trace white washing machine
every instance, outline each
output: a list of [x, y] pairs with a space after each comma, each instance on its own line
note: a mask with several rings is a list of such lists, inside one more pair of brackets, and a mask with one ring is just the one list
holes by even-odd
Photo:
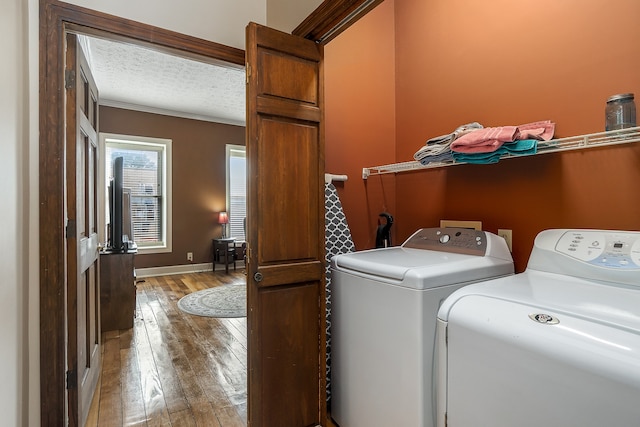
[[438, 313], [438, 427], [537, 427], [541, 426], [626, 427], [640, 425], [640, 232], [589, 230], [546, 230], [537, 235], [526, 271], [520, 274], [467, 287], [452, 294], [443, 304]]
[[335, 256], [332, 260], [332, 341], [331, 374], [332, 388], [331, 415], [340, 427], [387, 427], [392, 426], [413, 427], [434, 426], [435, 418], [432, 379], [437, 309], [443, 300], [456, 289], [474, 282], [513, 274], [513, 261], [504, 239], [488, 232], [457, 228], [429, 228], [418, 230], [399, 247], [370, 250]]

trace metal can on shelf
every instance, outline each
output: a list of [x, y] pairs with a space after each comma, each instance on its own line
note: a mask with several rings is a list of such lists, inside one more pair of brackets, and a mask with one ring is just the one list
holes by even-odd
[[611, 96], [607, 100], [605, 112], [605, 130], [608, 131], [634, 127], [636, 126], [636, 110], [633, 93], [625, 93]]

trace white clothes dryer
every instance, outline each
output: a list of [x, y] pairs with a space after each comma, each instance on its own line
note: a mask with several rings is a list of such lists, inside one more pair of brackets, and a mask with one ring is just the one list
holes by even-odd
[[541, 426], [624, 427], [640, 425], [640, 232], [591, 230], [546, 230], [536, 237], [526, 272], [469, 286], [454, 292], [442, 305], [438, 314], [438, 372], [437, 377], [438, 427], [537, 427]]
[[456, 289], [474, 282], [514, 274], [513, 260], [504, 240], [491, 233], [461, 228], [428, 228], [418, 230], [400, 246], [370, 250], [335, 256], [332, 260], [332, 337], [331, 378], [332, 386], [331, 415], [340, 427], [432, 427], [435, 421], [433, 384], [432, 380], [435, 339], [436, 315], [441, 302]]

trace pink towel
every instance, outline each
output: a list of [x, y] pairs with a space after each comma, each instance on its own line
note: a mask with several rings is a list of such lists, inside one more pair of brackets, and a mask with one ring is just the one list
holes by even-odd
[[518, 134], [518, 128], [515, 126], [505, 126], [501, 127], [486, 128], [473, 131], [464, 135], [452, 142], [451, 147], [451, 151], [462, 153], [487, 153], [495, 151], [504, 144], [502, 143], [514, 141]]
[[553, 123], [549, 120], [544, 121], [540, 121], [526, 124], [518, 126], [519, 134], [516, 139], [520, 140], [529, 139], [535, 139], [540, 140], [547, 141], [553, 138], [555, 127], [555, 123]]
[[553, 138], [556, 123], [546, 120], [515, 126], [492, 127], [476, 130], [461, 136], [452, 142], [451, 147], [451, 151], [461, 153], [488, 153], [493, 152], [500, 148], [504, 143], [512, 142], [518, 140], [533, 139], [547, 141]]

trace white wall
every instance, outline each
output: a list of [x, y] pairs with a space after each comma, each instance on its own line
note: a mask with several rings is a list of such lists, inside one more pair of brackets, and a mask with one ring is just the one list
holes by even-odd
[[290, 33], [308, 16], [322, 3], [322, 0], [307, 0], [303, 1], [289, 0], [266, 0], [267, 8], [266, 22], [268, 26], [285, 32]]
[[193, 0], [156, 2], [158, 1], [104, 0], [67, 0], [70, 3], [118, 16], [123, 16], [137, 21], [216, 42], [241, 49], [245, 49], [245, 27], [251, 21], [269, 26], [289, 33], [294, 29], [314, 10], [321, 4], [323, 0], [235, 0], [231, 1], [217, 0]]
[[0, 129], [2, 153], [0, 157], [0, 196], [2, 203], [0, 210], [0, 241], [2, 245], [0, 252], [0, 311], [2, 319], [0, 325], [0, 409], [3, 425], [13, 426], [22, 424], [22, 394], [27, 389], [22, 387], [26, 364], [21, 363], [26, 355], [23, 337], [25, 330], [25, 309], [27, 282], [26, 267], [27, 233], [24, 218], [26, 201], [23, 197], [27, 189], [27, 128], [28, 124], [27, 60], [26, 14], [23, 0], [7, 0], [3, 2], [0, 18], [1, 27], [0, 48], [4, 57], [0, 72]]
[[166, 0], [162, 1], [152, 0], [70, 0], [66, 2], [87, 8], [130, 19], [163, 28], [242, 49], [245, 49], [245, 27], [251, 21], [261, 24], [266, 24], [266, 0]]

